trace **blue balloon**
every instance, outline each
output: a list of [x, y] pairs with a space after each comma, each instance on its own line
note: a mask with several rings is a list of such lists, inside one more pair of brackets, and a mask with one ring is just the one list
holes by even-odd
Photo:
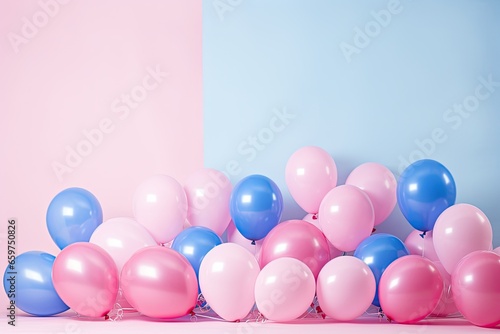
[[233, 189], [230, 199], [230, 213], [236, 227], [241, 234], [246, 238], [253, 241], [262, 239], [280, 222], [283, 204], [283, 200], [281, 192], [277, 185], [270, 179], [261, 175], [250, 175], [241, 180]]
[[409, 255], [409, 251], [401, 240], [390, 234], [381, 233], [372, 235], [367, 238], [360, 243], [354, 252], [354, 256], [360, 259], [368, 265], [375, 276], [376, 284], [376, 291], [374, 299], [372, 303], [374, 305], [380, 307], [380, 303], [378, 297], [378, 289], [380, 278], [387, 267], [395, 260], [403, 256]]
[[21, 254], [16, 257], [14, 265], [9, 264], [4, 272], [3, 281], [4, 289], [11, 302], [15, 300], [15, 306], [25, 312], [37, 316], [51, 316], [68, 310], [69, 308], [61, 299], [58, 295], [53, 285], [52, 278], [52, 269], [55, 258], [53, 255], [38, 251], [30, 251]]
[[416, 229], [424, 232], [432, 230], [439, 215], [447, 208], [453, 205], [456, 199], [456, 188], [454, 180], [451, 174], [443, 165], [436, 161], [428, 159], [416, 161], [404, 170], [400, 177], [398, 182], [397, 193], [398, 204], [403, 214], [410, 224]]
[[103, 222], [103, 216], [101, 206], [96, 197], [87, 190], [79, 188], [68, 188], [57, 194], [52, 200], [49, 205], [46, 216], [46, 221], [50, 236], [61, 250], [70, 244], [77, 242], [88, 242], [93, 232]]

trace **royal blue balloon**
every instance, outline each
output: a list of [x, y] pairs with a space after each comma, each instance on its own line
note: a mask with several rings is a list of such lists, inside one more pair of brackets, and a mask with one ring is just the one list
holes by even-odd
[[360, 259], [368, 265], [375, 276], [376, 284], [376, 291], [374, 299], [372, 303], [374, 305], [380, 307], [380, 304], [378, 296], [378, 289], [380, 278], [387, 267], [395, 260], [403, 256], [409, 255], [409, 251], [401, 240], [390, 234], [381, 233], [372, 235], [367, 238], [360, 243], [354, 252], [354, 256]]
[[87, 190], [79, 188], [68, 188], [57, 194], [52, 200], [49, 205], [46, 216], [46, 221], [50, 236], [61, 250], [70, 244], [77, 242], [88, 242], [93, 232], [103, 222], [103, 216], [101, 206], [99, 202], [95, 196]]
[[432, 230], [439, 215], [447, 208], [453, 205], [456, 199], [456, 188], [454, 180], [450, 172], [440, 163], [436, 161], [428, 159], [416, 161], [404, 170], [399, 179], [398, 183], [397, 192], [398, 204], [403, 214], [408, 221], [415, 229], [426, 232]]
[[250, 175], [241, 180], [233, 189], [230, 199], [230, 213], [236, 227], [241, 234], [246, 238], [253, 241], [262, 239], [280, 222], [283, 204], [283, 200], [281, 192], [277, 185], [270, 178], [260, 175]]
[[61, 299], [58, 295], [53, 285], [52, 278], [52, 269], [55, 258], [53, 255], [38, 251], [31, 251], [20, 254], [16, 258], [13, 267], [7, 266], [3, 278], [4, 289], [9, 299], [15, 301], [15, 306], [25, 312], [37, 316], [51, 316], [68, 310], [69, 308]]

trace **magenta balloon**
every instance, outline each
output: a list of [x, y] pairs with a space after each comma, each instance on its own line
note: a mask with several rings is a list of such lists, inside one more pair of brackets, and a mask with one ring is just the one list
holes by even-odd
[[258, 263], [254, 256], [247, 250], [238, 244], [230, 243], [226, 243], [217, 246], [210, 250], [204, 257], [200, 266], [199, 277], [201, 291], [209, 306], [222, 318], [228, 321], [237, 321], [245, 318], [254, 306], [255, 302], [254, 289], [256, 280], [260, 270]]
[[94, 244], [86, 242], [78, 242], [68, 246], [61, 251], [55, 259], [52, 271], [52, 278], [55, 289], [62, 300], [72, 309], [79, 314], [83, 316], [94, 317], [101, 317], [106, 315], [112, 309], [117, 297], [118, 289], [118, 274], [116, 266], [112, 258], [100, 247]]
[[474, 251], [481, 250], [490, 250], [492, 243], [492, 227], [487, 217], [481, 210], [474, 206], [469, 204], [457, 204], [448, 208], [440, 215], [436, 221], [433, 232], [433, 241], [435, 250], [437, 255], [447, 272], [451, 274], [460, 260], [466, 255]]
[[401, 323], [414, 323], [419, 321], [430, 315], [439, 303], [444, 288], [443, 279], [439, 271], [432, 261], [423, 257], [415, 255], [409, 255], [400, 258], [391, 263], [383, 273], [380, 280], [378, 294], [381, 307], [388, 319]]
[[369, 197], [373, 206], [375, 216], [374, 225], [377, 225], [383, 222], [392, 212], [397, 202], [397, 182], [392, 172], [386, 167], [380, 164], [372, 162], [368, 162], [356, 167], [349, 175], [345, 183], [346, 184], [356, 186], [364, 191]]
[[284, 257], [272, 261], [265, 266], [258, 275], [255, 285], [255, 299], [257, 307], [264, 317], [270, 320], [282, 322], [290, 321], [296, 319], [306, 312], [313, 300], [315, 292], [315, 281], [311, 271], [307, 265], [297, 259]]
[[445, 317], [459, 312], [456, 306], [454, 301], [453, 296], [451, 285], [451, 275], [448, 273], [440, 262], [433, 261], [434, 264], [438, 269], [443, 279], [444, 286], [443, 289], [443, 293], [438, 304], [434, 310], [432, 311], [431, 316], [441, 317]]
[[260, 266], [263, 267], [272, 261], [279, 258], [288, 257], [294, 258], [299, 260], [306, 264], [312, 272], [316, 279], [321, 269], [330, 259], [329, 247], [326, 239], [321, 231], [310, 223], [300, 220], [290, 220], [279, 224], [269, 232], [262, 245], [260, 256]]
[[133, 201], [133, 210], [135, 219], [148, 230], [155, 239], [158, 244], [164, 244], [174, 239], [176, 235], [182, 231], [187, 215], [188, 204], [186, 195], [182, 185], [172, 177], [165, 175], [154, 175], [143, 181], [137, 188], [134, 194]]
[[198, 284], [193, 267], [183, 255], [169, 248], [158, 246], [151, 246], [139, 250], [126, 262], [121, 273], [120, 282], [125, 297], [133, 307], [146, 316], [154, 318], [176, 318], [188, 314], [194, 309], [198, 295]]
[[439, 260], [434, 248], [433, 235], [432, 231], [428, 231], [423, 237], [421, 236], [423, 232], [418, 231], [414, 229], [407, 237], [404, 243], [407, 248], [412, 255], [416, 255], [423, 256], [429, 259], [434, 262]]
[[369, 307], [374, 299], [376, 288], [375, 278], [369, 267], [361, 260], [352, 256], [342, 256], [329, 261], [322, 269], [317, 280], [317, 295], [319, 304], [323, 312], [331, 318], [342, 321], [350, 321], [362, 315]]
[[343, 185], [330, 190], [322, 200], [319, 213], [319, 219], [321, 228], [327, 239], [338, 249], [346, 252], [355, 250], [359, 243], [371, 235], [374, 225], [374, 212], [373, 207], [369, 198], [361, 189], [351, 185]]
[[326, 151], [319, 147], [313, 146], [308, 146], [300, 149], [293, 153], [287, 162], [285, 171], [286, 183], [290, 193], [300, 207], [309, 213], [318, 213], [320, 204], [324, 196], [333, 188], [337, 185], [337, 167], [332, 157]]
[[[319, 219], [317, 214], [308, 214], [301, 220], [303, 220], [310, 223], [322, 231], [319, 223]], [[327, 242], [329, 247], [330, 258], [332, 259], [337, 257], [343, 255], [344, 252], [335, 248], [327, 238]]]
[[492, 251], [474, 251], [466, 256], [460, 261], [452, 275], [452, 289], [455, 302], [458, 309], [466, 319], [475, 325], [485, 327], [494, 327], [500, 324], [500, 256]]
[[217, 170], [208, 168], [203, 168], [191, 174], [184, 183], [184, 189], [186, 193], [188, 202], [188, 214], [187, 218], [192, 226], [201, 226], [209, 228], [220, 236], [223, 234], [231, 219], [229, 208], [229, 201], [233, 187], [229, 179], [221, 172]]

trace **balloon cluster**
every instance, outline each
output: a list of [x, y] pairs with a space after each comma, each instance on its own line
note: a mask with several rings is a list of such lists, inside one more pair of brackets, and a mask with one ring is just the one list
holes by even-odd
[[[282, 322], [297, 319], [307, 313], [347, 322], [363, 315], [373, 304], [390, 320], [402, 323], [414, 323], [429, 316], [448, 316], [460, 313], [472, 323], [479, 326], [492, 327], [500, 323], [500, 249], [492, 250], [492, 230], [490, 222], [481, 210], [469, 204], [455, 204], [456, 188], [452, 174], [438, 161], [421, 160], [410, 165], [397, 180], [389, 169], [377, 163], [364, 163], [351, 172], [344, 185], [337, 185], [337, 167], [332, 157], [323, 148], [308, 146], [295, 151], [286, 164], [286, 183], [291, 196], [307, 214], [303, 218], [281, 222], [283, 199], [280, 189], [271, 179], [262, 175], [249, 175], [233, 186], [224, 174], [214, 169], [204, 168], [191, 175], [183, 185], [167, 175], [154, 175], [138, 185], [133, 200], [134, 218], [116, 217], [103, 222], [102, 209], [96, 197], [85, 189], [71, 188], [63, 190], [52, 199], [47, 210], [47, 227], [51, 237], [61, 250], [57, 257], [43, 252], [30, 251], [17, 256], [17, 307], [28, 313], [39, 316], [55, 315], [70, 308], [83, 317], [104, 317], [118, 307], [132, 309], [152, 318], [169, 319], [202, 313], [210, 309], [227, 322], [246, 319], [257, 310], [259, 318]], [[398, 204], [407, 221], [416, 229], [403, 241], [391, 234], [374, 232], [374, 227], [384, 222]], [[6, 270], [4, 276], [4, 286], [7, 293], [10, 282]]]

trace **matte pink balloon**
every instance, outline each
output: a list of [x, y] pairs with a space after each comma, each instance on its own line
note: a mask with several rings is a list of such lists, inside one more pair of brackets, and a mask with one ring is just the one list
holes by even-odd
[[433, 261], [434, 264], [438, 269], [443, 279], [444, 286], [443, 289], [443, 293], [438, 304], [434, 310], [432, 311], [431, 316], [440, 317], [445, 317], [459, 312], [456, 306], [454, 301], [453, 296], [451, 285], [451, 281], [452, 279], [450, 274], [446, 272], [445, 268], [443, 266], [440, 262]]
[[190, 175], [184, 184], [184, 189], [186, 193], [188, 202], [188, 220], [192, 226], [203, 226], [209, 228], [220, 236], [223, 234], [231, 219], [229, 208], [229, 201], [233, 187], [229, 179], [221, 172], [214, 169], [205, 168], [197, 171]]
[[144, 248], [136, 252], [125, 264], [121, 273], [120, 282], [125, 297], [133, 307], [146, 316], [154, 318], [176, 318], [188, 314], [194, 309], [198, 295], [198, 286], [195, 271], [186, 258], [179, 253], [169, 248], [158, 246]]
[[254, 244], [248, 239], [243, 236], [238, 230], [234, 224], [232, 219], [226, 230], [227, 242], [232, 243], [238, 244], [246, 249], [251, 253], [258, 259], [259, 257], [262, 245], [264, 239], [258, 240]]
[[164, 244], [174, 239], [175, 236], [182, 231], [184, 223], [187, 217], [187, 198], [183, 188], [174, 178], [164, 175], [155, 175], [142, 182], [135, 191], [133, 201], [133, 210], [136, 220], [147, 229], [159, 244]]
[[260, 254], [260, 266], [264, 267], [273, 260], [284, 257], [289, 257], [297, 259], [305, 263], [312, 272], [315, 278], [318, 276], [321, 269], [330, 259], [329, 247], [326, 239], [324, 235], [318, 228], [307, 222], [300, 220], [290, 220], [279, 224], [269, 232], [263, 242]]
[[324, 196], [333, 188], [337, 185], [337, 167], [332, 157], [324, 149], [314, 146], [307, 146], [296, 151], [289, 159], [287, 163], [285, 173], [287, 186], [291, 195], [300, 207], [309, 213], [318, 213], [320, 204]]
[[217, 246], [210, 250], [204, 257], [200, 266], [199, 277], [201, 291], [209, 306], [222, 318], [228, 321], [235, 321], [240, 320], [246, 317], [253, 307], [255, 302], [254, 289], [256, 280], [260, 270], [258, 263], [254, 256], [247, 250], [238, 244], [230, 243], [226, 243]]
[[282, 322], [290, 321], [296, 319], [306, 312], [313, 300], [315, 292], [315, 280], [311, 271], [307, 265], [297, 259], [284, 257], [276, 259], [269, 263], [262, 269], [257, 278], [255, 285], [255, 299], [257, 307], [264, 317], [270, 320]]
[[443, 279], [439, 271], [432, 261], [423, 257], [415, 255], [408, 255], [400, 258], [391, 263], [383, 273], [380, 280], [378, 294], [381, 307], [388, 319], [401, 323], [414, 323], [419, 321], [430, 315], [439, 303], [444, 288]]
[[350, 321], [362, 315], [370, 306], [375, 296], [376, 286], [375, 278], [369, 267], [361, 260], [352, 256], [342, 256], [329, 261], [322, 269], [317, 280], [317, 295], [319, 304], [323, 312], [331, 318], [342, 321]]
[[418, 255], [423, 256], [429, 259], [434, 262], [439, 260], [434, 248], [433, 235], [432, 231], [429, 231], [422, 237], [423, 232], [418, 231], [414, 229], [407, 237], [404, 243], [407, 248], [412, 255]]
[[338, 249], [346, 252], [355, 250], [359, 243], [371, 235], [374, 225], [374, 214], [373, 207], [369, 198], [362, 190], [354, 186], [348, 185], [343, 185], [330, 190], [321, 203], [319, 214], [319, 219], [321, 228], [327, 239]]
[[392, 172], [386, 167], [380, 164], [372, 162], [368, 162], [356, 167], [349, 175], [345, 183], [346, 184], [356, 186], [363, 190], [369, 197], [373, 206], [375, 215], [374, 225], [376, 226], [386, 220], [393, 210], [397, 202], [397, 182]]
[[481, 210], [474, 206], [469, 204], [456, 204], [446, 209], [437, 219], [433, 231], [433, 235], [434, 247], [437, 255], [447, 272], [451, 274], [460, 260], [466, 255], [477, 250], [489, 250], [492, 243], [492, 227], [487, 217]]
[[118, 292], [118, 274], [116, 266], [110, 255], [100, 247], [94, 244], [86, 242], [77, 242], [66, 247], [58, 254], [54, 262], [52, 270], [52, 278], [54, 286], [59, 296], [69, 307], [82, 316], [95, 317], [103, 317], [113, 308]]
[[460, 261], [452, 275], [452, 290], [456, 306], [465, 318], [475, 325], [483, 327], [494, 327], [500, 324], [500, 256], [491, 251], [474, 251], [466, 256]]
[[[322, 231], [319, 223], [319, 219], [317, 214], [308, 214], [301, 220], [303, 220], [310, 223]], [[329, 247], [330, 258], [332, 259], [337, 257], [343, 255], [344, 252], [334, 247], [328, 239], [327, 238], [327, 242]]]

